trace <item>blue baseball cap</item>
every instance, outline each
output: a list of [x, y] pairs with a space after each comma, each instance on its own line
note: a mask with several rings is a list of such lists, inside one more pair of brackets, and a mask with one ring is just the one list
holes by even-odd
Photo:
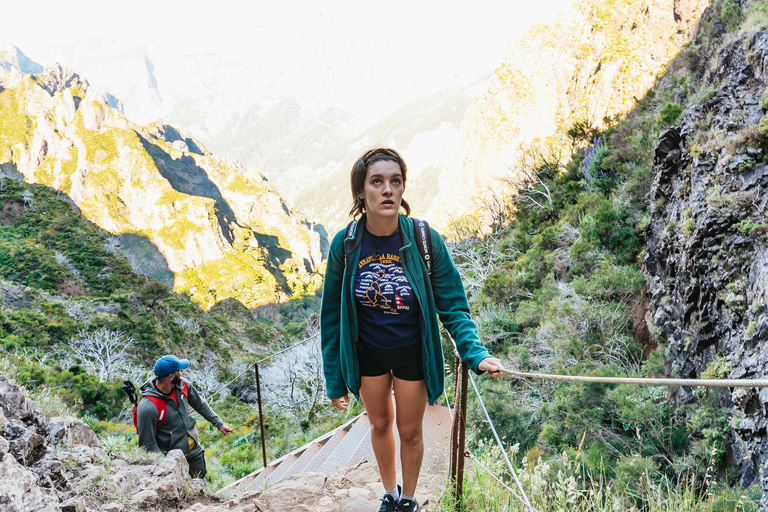
[[157, 360], [154, 367], [154, 372], [159, 379], [170, 375], [180, 369], [184, 369], [189, 367], [190, 363], [188, 359], [180, 359], [173, 355], [166, 355]]

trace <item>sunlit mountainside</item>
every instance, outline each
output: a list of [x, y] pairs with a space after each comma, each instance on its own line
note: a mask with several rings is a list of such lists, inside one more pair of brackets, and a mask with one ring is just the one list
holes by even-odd
[[472, 218], [487, 210], [489, 191], [520, 188], [526, 180], [525, 172], [542, 159], [565, 161], [571, 152], [573, 141], [620, 119], [642, 98], [682, 47], [694, 33], [705, 5], [701, 2], [664, 0], [594, 1], [578, 0], [553, 23], [535, 27], [509, 48], [506, 57], [498, 67], [486, 91], [474, 100], [462, 124], [460, 168], [446, 174], [440, 184], [440, 192], [429, 215], [444, 224], [465, 214]]
[[105, 96], [90, 89], [85, 78], [55, 65], [42, 74], [25, 74], [14, 68], [0, 73], [0, 166], [3, 175], [52, 187], [67, 195], [87, 218], [116, 237], [136, 269], [154, 277], [180, 293], [185, 293], [206, 309], [227, 298], [235, 298], [249, 308], [315, 290], [320, 280], [314, 273], [322, 261], [321, 236], [310, 224], [294, 215], [262, 174], [230, 159], [219, 158], [208, 151], [202, 143], [186, 137], [173, 127], [159, 123], [139, 127], [107, 103]]

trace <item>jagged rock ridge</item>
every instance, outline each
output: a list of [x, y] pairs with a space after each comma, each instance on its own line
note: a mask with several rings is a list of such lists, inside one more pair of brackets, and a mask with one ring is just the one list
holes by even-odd
[[105, 96], [91, 89], [85, 79], [57, 65], [37, 75], [0, 71], [0, 174], [54, 187], [70, 197], [86, 217], [113, 235], [119, 235], [124, 251], [138, 271], [154, 276], [207, 308], [219, 301], [233, 297], [250, 308], [320, 286], [314, 270], [322, 261], [321, 234], [305, 221], [296, 218], [264, 176], [232, 160], [217, 158], [198, 142], [183, 136], [178, 130], [158, 122], [146, 127], [135, 125], [108, 104]]
[[[703, 91], [700, 100], [685, 112], [679, 125], [663, 133], [656, 151], [651, 198], [651, 219], [646, 229], [647, 251], [645, 263], [650, 274], [655, 324], [659, 335], [668, 341], [673, 375], [699, 378], [707, 368], [724, 368], [723, 378], [766, 378], [768, 374], [768, 228], [765, 210], [768, 199], [768, 165], [766, 161], [768, 126], [765, 95], [768, 82], [768, 30], [740, 36], [723, 47], [699, 80]], [[722, 405], [732, 408], [730, 451], [733, 463], [741, 466], [741, 483], [745, 486], [756, 484], [763, 486], [762, 510], [768, 510], [768, 414], [768, 389], [734, 389]], [[692, 389], [682, 389], [682, 400], [694, 401], [697, 397]]]

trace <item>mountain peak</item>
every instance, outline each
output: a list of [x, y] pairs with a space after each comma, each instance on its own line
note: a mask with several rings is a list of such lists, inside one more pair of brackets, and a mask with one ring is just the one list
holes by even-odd
[[43, 72], [43, 66], [30, 59], [17, 47], [10, 43], [0, 43], [0, 69], [8, 71], [15, 69], [25, 73], [30, 73], [34, 74]]
[[85, 93], [89, 86], [87, 81], [76, 73], [64, 67], [57, 63], [46, 68], [42, 75], [38, 75], [40, 79], [42, 87], [52, 96], [56, 93], [71, 87], [75, 87], [79, 86]]

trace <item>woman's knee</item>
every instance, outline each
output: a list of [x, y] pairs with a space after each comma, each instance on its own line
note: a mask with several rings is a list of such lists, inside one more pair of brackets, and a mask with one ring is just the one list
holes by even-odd
[[371, 425], [372, 435], [384, 435], [388, 433], [392, 429], [393, 419], [385, 415], [377, 418], [372, 418], [369, 414], [369, 421]]
[[402, 428], [398, 424], [398, 431], [401, 444], [407, 446], [411, 447], [415, 447], [421, 444], [423, 439], [423, 430], [421, 425], [416, 426], [412, 428]]

